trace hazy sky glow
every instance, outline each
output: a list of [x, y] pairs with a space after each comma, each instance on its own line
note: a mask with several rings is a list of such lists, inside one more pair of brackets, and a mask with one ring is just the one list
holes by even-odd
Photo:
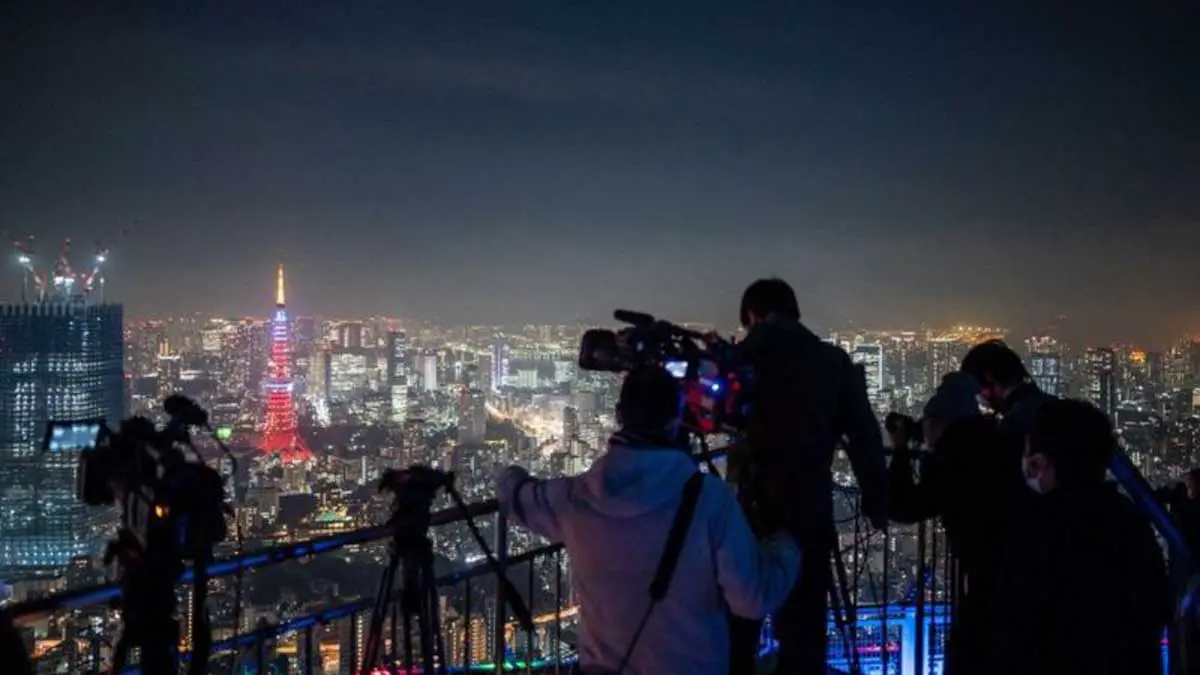
[[[80, 243], [131, 229], [113, 251], [108, 290], [137, 313], [172, 309], [264, 314], [271, 304], [274, 263], [283, 261], [290, 271], [289, 298], [299, 311], [323, 314], [407, 314], [475, 322], [604, 318], [613, 306], [638, 307], [684, 319], [732, 321], [741, 287], [758, 275], [779, 274], [798, 286], [807, 315], [824, 326], [850, 319], [869, 326], [968, 319], [1024, 327], [1045, 325], [1065, 311], [1074, 331], [1098, 338], [1164, 339], [1170, 332], [1200, 328], [1200, 181], [1200, 63], [1196, 3], [1167, 1], [1128, 3], [948, 3], [942, 12], [893, 2], [862, 10], [815, 2], [758, 10], [730, 3], [226, 2], [82, 3], [25, 0], [0, 8], [0, 226], [9, 235], [36, 234], [46, 254], [67, 234]], [[12, 297], [20, 277], [11, 265], [2, 291]]]

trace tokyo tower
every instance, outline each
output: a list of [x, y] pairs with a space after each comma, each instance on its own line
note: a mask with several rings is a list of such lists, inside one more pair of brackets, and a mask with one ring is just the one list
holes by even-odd
[[284, 270], [280, 263], [277, 273], [276, 306], [270, 328], [270, 358], [265, 422], [259, 447], [262, 451], [272, 453], [278, 452], [284, 462], [304, 461], [312, 458], [312, 453], [298, 433], [297, 420], [293, 396], [293, 385], [290, 375], [291, 329], [285, 303]]

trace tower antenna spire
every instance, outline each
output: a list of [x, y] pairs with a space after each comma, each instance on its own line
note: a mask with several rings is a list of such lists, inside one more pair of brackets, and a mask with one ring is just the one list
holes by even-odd
[[276, 306], [281, 308], [285, 306], [284, 266], [281, 262], [278, 266], [277, 275]]

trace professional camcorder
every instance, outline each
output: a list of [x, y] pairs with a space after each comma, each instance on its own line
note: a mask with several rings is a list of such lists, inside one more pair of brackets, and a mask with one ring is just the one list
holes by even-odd
[[586, 331], [582, 337], [578, 364], [587, 371], [624, 372], [643, 366], [660, 365], [681, 381], [688, 424], [701, 434], [744, 430], [749, 413], [748, 392], [753, 380], [753, 372], [744, 362], [735, 343], [638, 312], [627, 310], [616, 310], [613, 318], [630, 325], [620, 330], [594, 329]]
[[179, 642], [175, 586], [187, 562], [192, 562], [194, 599], [191, 617], [193, 645], [190, 672], [198, 674], [206, 672], [211, 636], [205, 605], [208, 581], [207, 567], [212, 558], [214, 546], [227, 536], [224, 484], [220, 474], [200, 461], [191, 439], [191, 428], [208, 428], [208, 414], [190, 399], [178, 395], [167, 398], [162, 405], [170, 420], [161, 430], [145, 417], [126, 418], [114, 431], [102, 420], [49, 422], [42, 451], [80, 453], [76, 496], [90, 506], [117, 505], [121, 510], [121, 527], [105, 553], [105, 562], [120, 562], [124, 631], [114, 650], [114, 671], [121, 671], [132, 648], [141, 649], [141, 672], [151, 675], [165, 675], [176, 672], [176, 647]]
[[[89, 506], [121, 505], [123, 514], [122, 527], [144, 548], [157, 544], [169, 545], [182, 559], [194, 560], [226, 537], [224, 484], [218, 472], [199, 461], [187, 458], [186, 451], [192, 449], [189, 428], [207, 426], [207, 413], [189, 399], [178, 395], [167, 398], [163, 404], [170, 420], [161, 430], [145, 417], [134, 417], [121, 421], [117, 430], [111, 430], [103, 420], [48, 423], [44, 448], [51, 452], [72, 450], [81, 452], [77, 477], [77, 497]], [[157, 541], [160, 536], [167, 537], [168, 541]]]

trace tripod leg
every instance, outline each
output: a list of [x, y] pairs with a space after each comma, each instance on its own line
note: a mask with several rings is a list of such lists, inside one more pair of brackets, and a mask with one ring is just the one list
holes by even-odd
[[406, 673], [412, 674], [414, 667], [413, 646], [413, 611], [409, 588], [405, 588], [404, 592], [405, 596], [402, 602], [403, 606], [401, 612], [402, 616], [403, 634], [403, 662]]
[[435, 634], [433, 626], [437, 599], [436, 581], [431, 573], [432, 561], [426, 558], [421, 561], [418, 573], [420, 580], [420, 585], [414, 589], [419, 607], [420, 648], [422, 657], [423, 673], [435, 674], [435, 659], [436, 655]]
[[427, 572], [430, 580], [429, 586], [428, 609], [428, 619], [433, 639], [434, 657], [436, 661], [436, 670], [432, 671], [439, 675], [445, 673], [447, 668], [445, 646], [440, 617], [439, 595], [436, 580], [432, 568], [432, 560], [430, 560]]
[[391, 606], [390, 632], [391, 634], [391, 654], [389, 662], [389, 672], [392, 675], [398, 675], [398, 671], [397, 664], [399, 660], [400, 643], [401, 603], [393, 602]]
[[406, 672], [411, 674], [414, 670], [413, 618], [420, 608], [419, 592], [420, 588], [419, 568], [410, 560], [411, 553], [407, 553], [401, 561], [402, 575], [402, 587], [400, 599], [403, 633], [403, 661]]
[[368, 674], [378, 661], [382, 637], [382, 628], [393, 593], [395, 575], [399, 560], [398, 556], [393, 553], [387, 567], [383, 572], [372, 613], [366, 644], [364, 658], [360, 672]]

